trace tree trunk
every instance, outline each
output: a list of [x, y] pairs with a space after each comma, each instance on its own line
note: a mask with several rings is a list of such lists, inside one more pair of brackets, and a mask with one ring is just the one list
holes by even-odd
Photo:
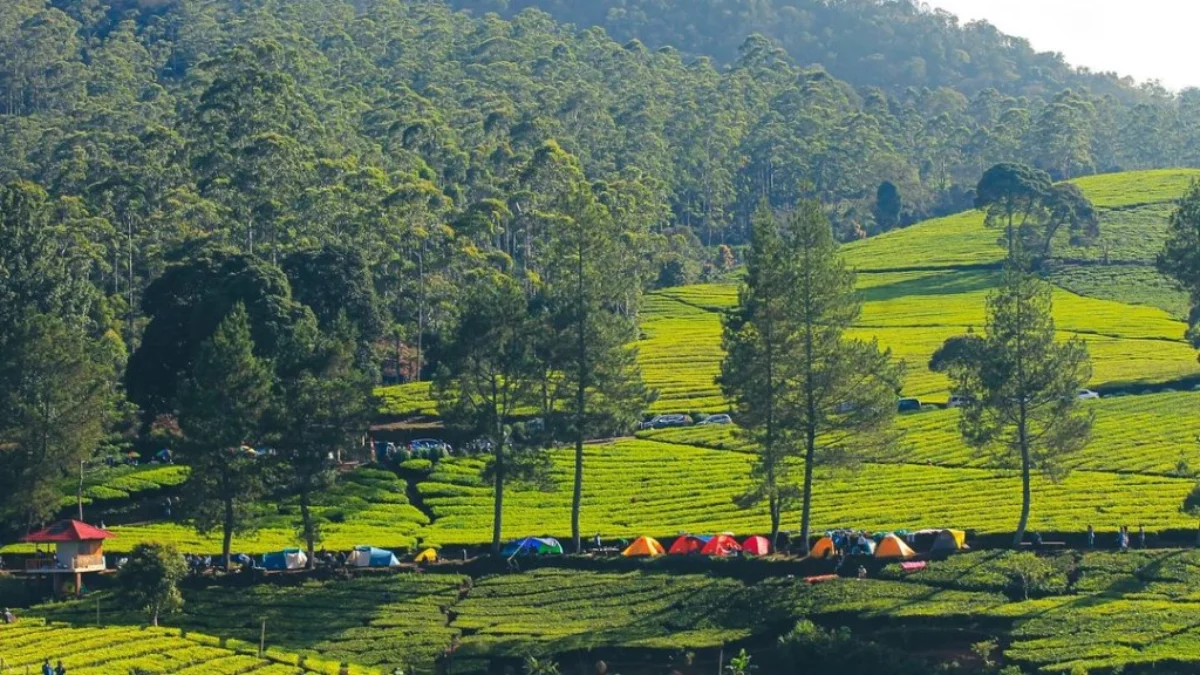
[[813, 475], [815, 460], [815, 430], [810, 423], [807, 429], [803, 492], [802, 497], [802, 511], [801, 534], [803, 545], [803, 551], [806, 556], [810, 553], [811, 502], [812, 494]]
[[159, 612], [156, 608], [152, 613], [151, 622], [152, 627], [158, 628], [159, 624]]
[[310, 497], [308, 488], [306, 487], [300, 491], [300, 505], [302, 520], [302, 524], [306, 546], [307, 557], [306, 568], [310, 570], [315, 568], [314, 550], [315, 546], [315, 535], [309, 502]]
[[586, 340], [587, 313], [584, 292], [584, 259], [583, 234], [578, 232], [577, 269], [577, 289], [578, 331], [577, 342], [578, 378], [576, 396], [576, 429], [575, 466], [572, 508], [572, 533], [573, 549], [575, 553], [582, 553], [580, 518], [582, 502], [583, 468], [583, 448], [585, 436], [586, 390], [588, 383], [587, 345]]
[[584, 441], [582, 429], [577, 432], [575, 451], [575, 474], [574, 479], [571, 526], [572, 532], [573, 549], [575, 553], [582, 553], [580, 519], [582, 500], [583, 468], [583, 451]]
[[222, 550], [223, 564], [226, 573], [229, 573], [231, 569], [231, 544], [234, 525], [234, 507], [232, 498], [225, 498], [225, 510], [223, 526], [223, 546]]
[[494, 447], [494, 460], [495, 464], [494, 481], [494, 503], [492, 545], [493, 554], [499, 555], [501, 551], [504, 481], [505, 468], [504, 461], [503, 436], [497, 438]]
[[778, 552], [778, 543], [779, 533], [781, 526], [781, 518], [780, 499], [777, 494], [772, 494], [769, 499], [769, 503], [771, 523], [771, 536], [770, 534], [772, 552]]
[[1025, 403], [1021, 402], [1019, 406], [1019, 439], [1021, 452], [1022, 470], [1022, 510], [1017, 530], [1014, 536], [1013, 549], [1019, 549], [1023, 540], [1028, 523], [1031, 507], [1031, 464], [1027, 431], [1027, 424]]

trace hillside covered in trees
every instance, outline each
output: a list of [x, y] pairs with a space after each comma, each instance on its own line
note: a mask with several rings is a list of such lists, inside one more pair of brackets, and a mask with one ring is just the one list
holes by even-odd
[[1011, 96], [1048, 97], [1066, 87], [1085, 87], [1100, 95], [1115, 95], [1126, 101], [1138, 97], [1132, 81], [1111, 73], [1100, 73], [1069, 65], [1060, 54], [1035, 51], [1027, 39], [1005, 34], [987, 22], [962, 23], [955, 15], [914, 0], [599, 0], [584, 3], [567, 0], [451, 0], [451, 5], [480, 14], [494, 11], [508, 16], [529, 8], [542, 9], [558, 19], [585, 27], [601, 26], [619, 42], [637, 38], [655, 47], [669, 46], [697, 56], [706, 55], [727, 63], [737, 59], [741, 39], [757, 32], [777, 42], [800, 64], [818, 64], [857, 87], [874, 86], [897, 92], [909, 87], [949, 87], [970, 96], [991, 87]]

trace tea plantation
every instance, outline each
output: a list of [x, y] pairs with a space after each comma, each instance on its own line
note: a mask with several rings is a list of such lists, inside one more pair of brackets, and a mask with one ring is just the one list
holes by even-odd
[[[15, 625], [0, 625], [0, 671], [14, 673], [39, 671], [44, 658], [50, 659], [53, 666], [60, 661], [71, 675], [108, 675], [134, 672], [149, 675], [234, 675], [251, 672], [260, 675], [338, 675], [340, 664], [306, 659], [272, 649], [260, 656], [256, 644], [163, 628], [114, 627], [96, 628], [74, 627], [63, 624], [42, 624], [31, 620]], [[352, 665], [348, 672], [358, 675], [376, 675], [377, 670]]]
[[[437, 659], [453, 658], [455, 673], [482, 673], [527, 655], [574, 656], [581, 663], [620, 649], [665, 656], [746, 645], [765, 653], [802, 619], [833, 628], [843, 626], [887, 646], [943, 661], [974, 658], [972, 644], [995, 638], [994, 658], [1027, 672], [1194, 672], [1200, 665], [1200, 552], [1165, 549], [1127, 553], [1065, 551], [1042, 559], [1034, 582], [1023, 576], [1030, 554], [976, 550], [909, 573], [894, 565], [871, 569], [866, 580], [842, 579], [810, 585], [785, 562], [718, 561], [700, 569], [659, 561], [611, 564], [577, 560], [537, 563], [523, 572], [445, 565], [426, 572], [283, 580], [249, 586], [205, 582], [188, 584], [183, 610], [157, 631], [136, 628], [146, 620], [114, 594], [99, 593], [104, 628], [95, 628], [95, 599], [35, 607], [31, 615], [74, 625], [0, 627], [0, 658], [21, 665], [60, 653], [71, 672], [324, 673], [326, 663], [353, 663], [351, 672], [434, 673]], [[1117, 527], [1145, 525], [1153, 544], [1194, 531], [1198, 521], [1179, 509], [1200, 471], [1200, 367], [1184, 336], [1186, 300], [1152, 268], [1173, 202], [1200, 171], [1156, 171], [1086, 178], [1077, 181], [1101, 210], [1103, 241], [1095, 248], [1074, 249], [1061, 242], [1048, 269], [1061, 337], [1086, 339], [1094, 364], [1094, 435], [1062, 481], [1035, 480], [1031, 529], [1077, 537], [1091, 523], [1103, 548], [1112, 548]], [[935, 404], [946, 402], [946, 379], [926, 369], [929, 357], [947, 338], [980, 326], [1003, 252], [979, 213], [963, 213], [846, 246], [865, 303], [854, 336], [877, 339], [908, 365], [902, 394]], [[637, 437], [590, 445], [585, 448], [582, 531], [613, 539], [729, 531], [745, 536], [768, 529], [766, 506], [742, 508], [754, 450], [732, 424], [638, 432]], [[969, 449], [960, 438], [955, 410], [929, 409], [899, 417], [900, 449], [850, 472], [817, 472], [813, 508], [816, 530], [848, 526], [874, 531], [947, 526], [1000, 537], [1014, 529], [1020, 506], [1019, 477]], [[399, 473], [360, 468], [315, 500], [325, 546], [335, 551], [366, 543], [408, 552], [431, 545], [453, 553], [491, 542], [492, 490], [481, 478], [482, 459], [455, 455], [432, 463], [412, 463]], [[721, 314], [737, 302], [736, 280], [655, 291], [643, 302], [638, 356], [645, 379], [658, 395], [648, 412], [724, 413], [729, 408], [714, 380], [721, 366]], [[506, 492], [504, 538], [569, 534], [573, 450], [551, 451], [551, 482], [539, 488], [515, 485]], [[184, 479], [182, 468], [106, 469], [85, 484], [85, 499], [97, 510], [159, 496]], [[119, 536], [106, 547], [120, 553], [143, 541], [167, 541], [186, 551], [214, 553], [219, 543], [180, 522], [161, 519], [110, 528]], [[261, 515], [258, 531], [235, 537], [234, 550], [257, 554], [297, 544], [295, 507], [286, 504]], [[383, 412], [392, 418], [437, 414], [426, 383], [381, 389]], [[242, 647], [258, 639], [264, 619], [271, 651], [264, 660]], [[800, 514], [789, 508], [784, 529], [796, 529]]]

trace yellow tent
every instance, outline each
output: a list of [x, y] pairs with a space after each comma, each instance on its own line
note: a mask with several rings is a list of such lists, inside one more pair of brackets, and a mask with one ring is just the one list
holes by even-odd
[[940, 553], [958, 551], [965, 548], [966, 537], [966, 533], [960, 530], [945, 529], [939, 532], [935, 538], [929, 551]]
[[665, 548], [656, 540], [652, 538], [643, 536], [638, 538], [627, 548], [621, 553], [625, 557], [654, 557], [666, 554]]
[[438, 558], [438, 554], [436, 550], [432, 548], [428, 548], [420, 553], [415, 557], [414, 561], [418, 563], [430, 563], [437, 562]]
[[875, 557], [887, 559], [911, 559], [917, 555], [904, 541], [894, 534], [888, 534], [878, 544], [875, 551]]
[[836, 553], [834, 543], [831, 537], [825, 536], [820, 539], [812, 548], [810, 552], [810, 557], [817, 558], [830, 558]]

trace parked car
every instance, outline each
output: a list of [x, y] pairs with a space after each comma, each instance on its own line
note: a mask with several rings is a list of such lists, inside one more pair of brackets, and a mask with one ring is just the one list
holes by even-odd
[[970, 397], [958, 395], [951, 395], [948, 400], [947, 405], [948, 408], [956, 408], [964, 406], [971, 401]]
[[1091, 390], [1083, 389], [1078, 392], [1078, 400], [1097, 400], [1101, 398], [1100, 394], [1096, 392]]
[[716, 415], [712, 415], [697, 424], [699, 425], [726, 425], [734, 423], [731, 416], [727, 414], [720, 414]]
[[410, 442], [408, 447], [413, 452], [426, 452], [443, 450], [448, 453], [452, 453], [453, 449], [449, 444], [439, 439], [424, 438], [426, 439], [417, 439]]
[[898, 413], [920, 412], [922, 409], [922, 405], [920, 400], [915, 398], [901, 398], [898, 403]]
[[667, 414], [665, 415], [660, 415], [639, 425], [639, 429], [661, 429], [665, 428], [689, 426], [693, 424], [693, 420], [690, 416], [682, 414]]

